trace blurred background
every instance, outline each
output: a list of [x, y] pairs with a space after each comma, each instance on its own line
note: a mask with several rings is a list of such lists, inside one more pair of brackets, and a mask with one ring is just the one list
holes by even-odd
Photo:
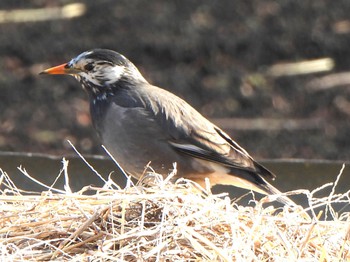
[[13, 0], [0, 2], [0, 151], [31, 152], [60, 155], [74, 154], [66, 139], [70, 139], [82, 154], [104, 154], [90, 122], [89, 107], [86, 95], [74, 78], [61, 76], [38, 76], [41, 70], [67, 61], [84, 51], [97, 47], [113, 49], [123, 54], [133, 62], [150, 82], [171, 91], [186, 100], [202, 113], [220, 126], [257, 159], [295, 158], [312, 159], [349, 160], [350, 131], [350, 17], [350, 0], [333, 1], [255, 0], [188, 1], [90, 0], [80, 2], [51, 0]]

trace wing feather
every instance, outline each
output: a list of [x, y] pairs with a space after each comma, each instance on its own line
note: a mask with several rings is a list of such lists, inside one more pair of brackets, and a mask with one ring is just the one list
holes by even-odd
[[264, 177], [271, 178], [275, 177], [271, 172], [261, 165], [254, 161], [252, 157], [223, 131], [208, 120], [183, 100], [167, 91], [154, 86], [147, 98], [149, 107], [154, 114], [156, 120], [163, 130], [169, 134], [169, 138], [168, 142], [172, 145], [174, 149], [185, 154], [201, 159], [213, 162], [238, 170], [240, 173], [245, 172], [252, 174], [258, 173]]

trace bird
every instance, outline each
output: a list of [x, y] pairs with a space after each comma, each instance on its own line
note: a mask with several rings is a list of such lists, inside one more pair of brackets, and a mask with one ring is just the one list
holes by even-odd
[[112, 50], [99, 48], [83, 52], [66, 63], [45, 70], [39, 74], [57, 75], [61, 74], [74, 76], [81, 84], [88, 96], [92, 123], [102, 143], [125, 171], [134, 178], [140, 179], [148, 163], [158, 173], [166, 178], [177, 163], [177, 172], [174, 179], [185, 178], [196, 182], [200, 185], [205, 185], [205, 178], [209, 179], [211, 186], [219, 184], [243, 188], [267, 195], [280, 195], [276, 200], [290, 206], [295, 203], [284, 195], [266, 180], [275, 178], [274, 174], [251, 157], [246, 150], [221, 129], [206, 118], [183, 99], [164, 89], [151, 84], [146, 80], [134, 64], [121, 54]]

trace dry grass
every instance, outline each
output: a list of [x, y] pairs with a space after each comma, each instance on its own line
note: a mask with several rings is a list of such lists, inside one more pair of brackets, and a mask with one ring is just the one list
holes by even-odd
[[[30, 194], [18, 190], [5, 172], [1, 172], [2, 189], [0, 197], [0, 261], [38, 261], [43, 260], [96, 261], [299, 261], [338, 261], [350, 259], [350, 216], [346, 213], [338, 217], [335, 212], [329, 212], [334, 215], [330, 221], [319, 221], [314, 213], [312, 220], [299, 208], [287, 208], [276, 210], [272, 206], [264, 207], [258, 201], [254, 207], [239, 206], [231, 201], [225, 194], [214, 195], [208, 190], [199, 191], [197, 186], [188, 180], [174, 184], [153, 175], [154, 184], [150, 187], [129, 184], [125, 189], [121, 189], [110, 179], [102, 188], [86, 187], [78, 192], [71, 192], [65, 163], [63, 172], [66, 176], [67, 183], [64, 192], [50, 187], [46, 192]], [[313, 192], [306, 192], [311, 206], [326, 205], [336, 202], [349, 202], [349, 192], [339, 195], [332, 193], [329, 197], [322, 199], [313, 198], [313, 194], [322, 189], [318, 189]]]

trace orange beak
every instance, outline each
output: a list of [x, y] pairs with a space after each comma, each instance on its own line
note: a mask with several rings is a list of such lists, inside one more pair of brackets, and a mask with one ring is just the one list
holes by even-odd
[[53, 67], [50, 68], [45, 70], [39, 74], [67, 74], [67, 69], [69, 68], [66, 68], [67, 63], [63, 64]]
[[65, 63], [54, 67], [52, 67], [41, 72], [40, 74], [66, 74], [73, 75], [79, 73], [79, 70], [72, 68], [66, 65], [68, 65], [68, 63]]

